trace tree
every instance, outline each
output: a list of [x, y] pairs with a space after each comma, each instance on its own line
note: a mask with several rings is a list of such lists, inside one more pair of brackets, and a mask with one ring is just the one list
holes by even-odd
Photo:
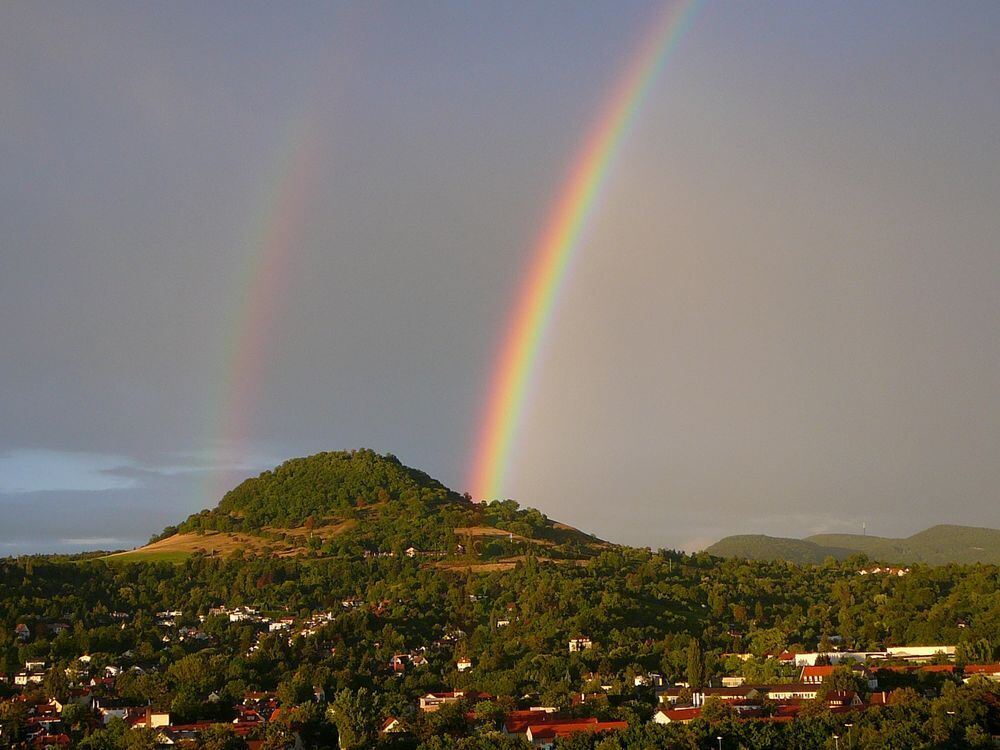
[[72, 702], [65, 705], [61, 713], [61, 719], [71, 729], [87, 720], [90, 715], [90, 712], [87, 707], [79, 703]]
[[241, 737], [236, 734], [232, 727], [222, 724], [215, 724], [200, 734], [199, 741], [199, 750], [246, 750], [248, 744]]
[[347, 689], [341, 690], [330, 703], [327, 712], [327, 718], [337, 729], [340, 750], [351, 750], [368, 747], [375, 742], [379, 726], [379, 708], [377, 697], [366, 688], [362, 687], [355, 694]]
[[488, 724], [495, 729], [499, 729], [508, 713], [516, 707], [516, 703], [511, 697], [503, 696], [495, 700], [484, 700], [476, 703], [474, 710], [477, 720]]
[[703, 654], [698, 640], [692, 639], [689, 645], [687, 653], [687, 681], [692, 688], [699, 688], [703, 686], [705, 680]]
[[714, 696], [710, 696], [704, 702], [700, 716], [711, 724], [715, 724], [735, 717], [736, 713], [732, 706], [728, 703]]
[[28, 710], [26, 705], [18, 700], [9, 702], [0, 702], [0, 727], [2, 731], [0, 735], [0, 740], [13, 744], [19, 739], [28, 719]]
[[67, 693], [69, 686], [65, 671], [57, 666], [53, 666], [45, 675], [43, 687], [46, 697], [51, 699], [60, 698], [64, 698]]
[[846, 691], [858, 693], [864, 692], [866, 685], [864, 680], [848, 665], [841, 665], [834, 668], [830, 676], [825, 684], [830, 690], [837, 691]]

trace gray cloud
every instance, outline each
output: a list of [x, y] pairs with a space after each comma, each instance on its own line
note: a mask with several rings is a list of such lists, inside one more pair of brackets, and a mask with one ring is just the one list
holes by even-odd
[[[463, 491], [494, 356], [531, 248], [578, 145], [646, 25], [652, 8], [641, 2], [605, 6], [406, 4], [381, 12], [364, 3], [317, 7], [56, 3], [0, 6], [0, 160], [0, 473], [1, 543], [28, 550], [89, 538], [139, 539], [217, 500], [220, 489], [288, 456], [363, 445], [391, 452]], [[796, 534], [868, 523], [874, 533], [900, 533], [945, 520], [996, 526], [1000, 432], [998, 196], [997, 4], [952, 7], [852, 3], [705, 6], [676, 50], [615, 166], [553, 320], [506, 483], [508, 495], [613, 540], [675, 546], [743, 530]], [[272, 197], [303, 119], [316, 126], [315, 184], [303, 199], [300, 241], [283, 253], [278, 299], [248, 297], [255, 265], [275, 204]], [[266, 303], [276, 311], [249, 357], [234, 358], [243, 314]], [[222, 440], [223, 407], [239, 387], [246, 391], [242, 434]]]

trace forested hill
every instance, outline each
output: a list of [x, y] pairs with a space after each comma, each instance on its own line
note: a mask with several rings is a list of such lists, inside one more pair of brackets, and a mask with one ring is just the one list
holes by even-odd
[[851, 534], [823, 534], [797, 539], [752, 535], [739, 535], [727, 537], [707, 548], [705, 552], [722, 557], [768, 560], [782, 560], [798, 563], [820, 563], [829, 557], [841, 560], [861, 552], [876, 561], [900, 565], [921, 563], [935, 565], [954, 563], [964, 564], [979, 563], [1000, 564], [1000, 530], [953, 525], [938, 525], [906, 538], [892, 538]]
[[287, 556], [368, 555], [421, 555], [443, 565], [485, 564], [513, 566], [525, 554], [566, 561], [587, 559], [610, 545], [592, 536], [551, 520], [535, 509], [520, 509], [515, 501], [475, 503], [422, 472], [402, 464], [396, 457], [365, 450], [329, 452], [288, 460], [276, 468], [246, 480], [225, 495], [217, 507], [194, 514], [176, 526], [168, 527], [145, 547], [126, 555], [176, 560], [195, 553], [222, 555], [234, 553]]

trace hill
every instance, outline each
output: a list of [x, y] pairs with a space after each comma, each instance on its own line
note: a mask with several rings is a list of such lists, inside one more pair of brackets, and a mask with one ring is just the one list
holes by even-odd
[[290, 460], [243, 482], [225, 495], [216, 508], [206, 509], [167, 529], [142, 548], [113, 556], [120, 559], [177, 560], [195, 554], [222, 556], [234, 554], [286, 557], [349, 554], [361, 556], [419, 555], [450, 566], [513, 564], [517, 558], [529, 553], [551, 559], [569, 561], [587, 559], [610, 545], [597, 538], [551, 520], [536, 510], [522, 509], [512, 500], [482, 504], [454, 492], [427, 474], [403, 465], [395, 456], [364, 450], [328, 452]]
[[864, 552], [874, 559], [892, 563], [922, 563], [936, 565], [951, 563], [1000, 563], [1000, 530], [985, 528], [954, 525], [937, 525], [906, 538], [898, 539], [852, 535], [816, 535], [807, 538], [811, 541], [820, 544], [844, 546]]
[[758, 560], [782, 560], [799, 564], [820, 564], [829, 556], [842, 561], [856, 552], [848, 548], [821, 545], [811, 541], [789, 538], [774, 537], [763, 535], [733, 535], [725, 538], [707, 548], [706, 552], [719, 557], [730, 558], [744, 558]]
[[707, 548], [705, 552], [722, 557], [738, 557], [762, 560], [783, 560], [799, 563], [820, 563], [828, 557], [843, 559], [854, 554], [863, 553], [873, 560], [893, 564], [924, 564], [939, 565], [953, 563], [965, 564], [978, 563], [1000, 564], [1000, 530], [953, 525], [938, 525], [906, 538], [892, 538], [851, 534], [819, 534], [800, 539], [781, 538], [758, 535], [739, 535], [727, 537]]

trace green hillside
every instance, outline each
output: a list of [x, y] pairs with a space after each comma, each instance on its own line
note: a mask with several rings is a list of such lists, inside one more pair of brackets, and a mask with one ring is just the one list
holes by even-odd
[[759, 535], [739, 535], [727, 537], [708, 547], [706, 551], [716, 556], [766, 560], [783, 560], [799, 563], [818, 563], [829, 557], [843, 559], [853, 554], [862, 553], [875, 561], [899, 565], [916, 564], [942, 565], [952, 563], [968, 564], [977, 563], [1000, 564], [1000, 530], [952, 525], [939, 525], [905, 538], [891, 538], [850, 534], [822, 534], [810, 536], [800, 540]]
[[730, 558], [743, 558], [757, 560], [782, 560], [802, 564], [818, 564], [830, 557], [840, 560], [856, 553], [852, 549], [817, 544], [811, 541], [762, 535], [736, 535], [727, 537], [707, 548], [706, 552], [719, 557]]
[[422, 472], [403, 465], [395, 456], [364, 450], [328, 452], [290, 460], [243, 482], [226, 494], [216, 508], [201, 511], [153, 538], [149, 545], [118, 557], [164, 559], [202, 553], [212, 556], [230, 555], [323, 556], [342, 554], [402, 554], [411, 547], [442, 564], [514, 564], [517, 557], [528, 553], [559, 560], [587, 559], [610, 545], [592, 536], [551, 520], [535, 509], [522, 509], [513, 501], [475, 503]]

